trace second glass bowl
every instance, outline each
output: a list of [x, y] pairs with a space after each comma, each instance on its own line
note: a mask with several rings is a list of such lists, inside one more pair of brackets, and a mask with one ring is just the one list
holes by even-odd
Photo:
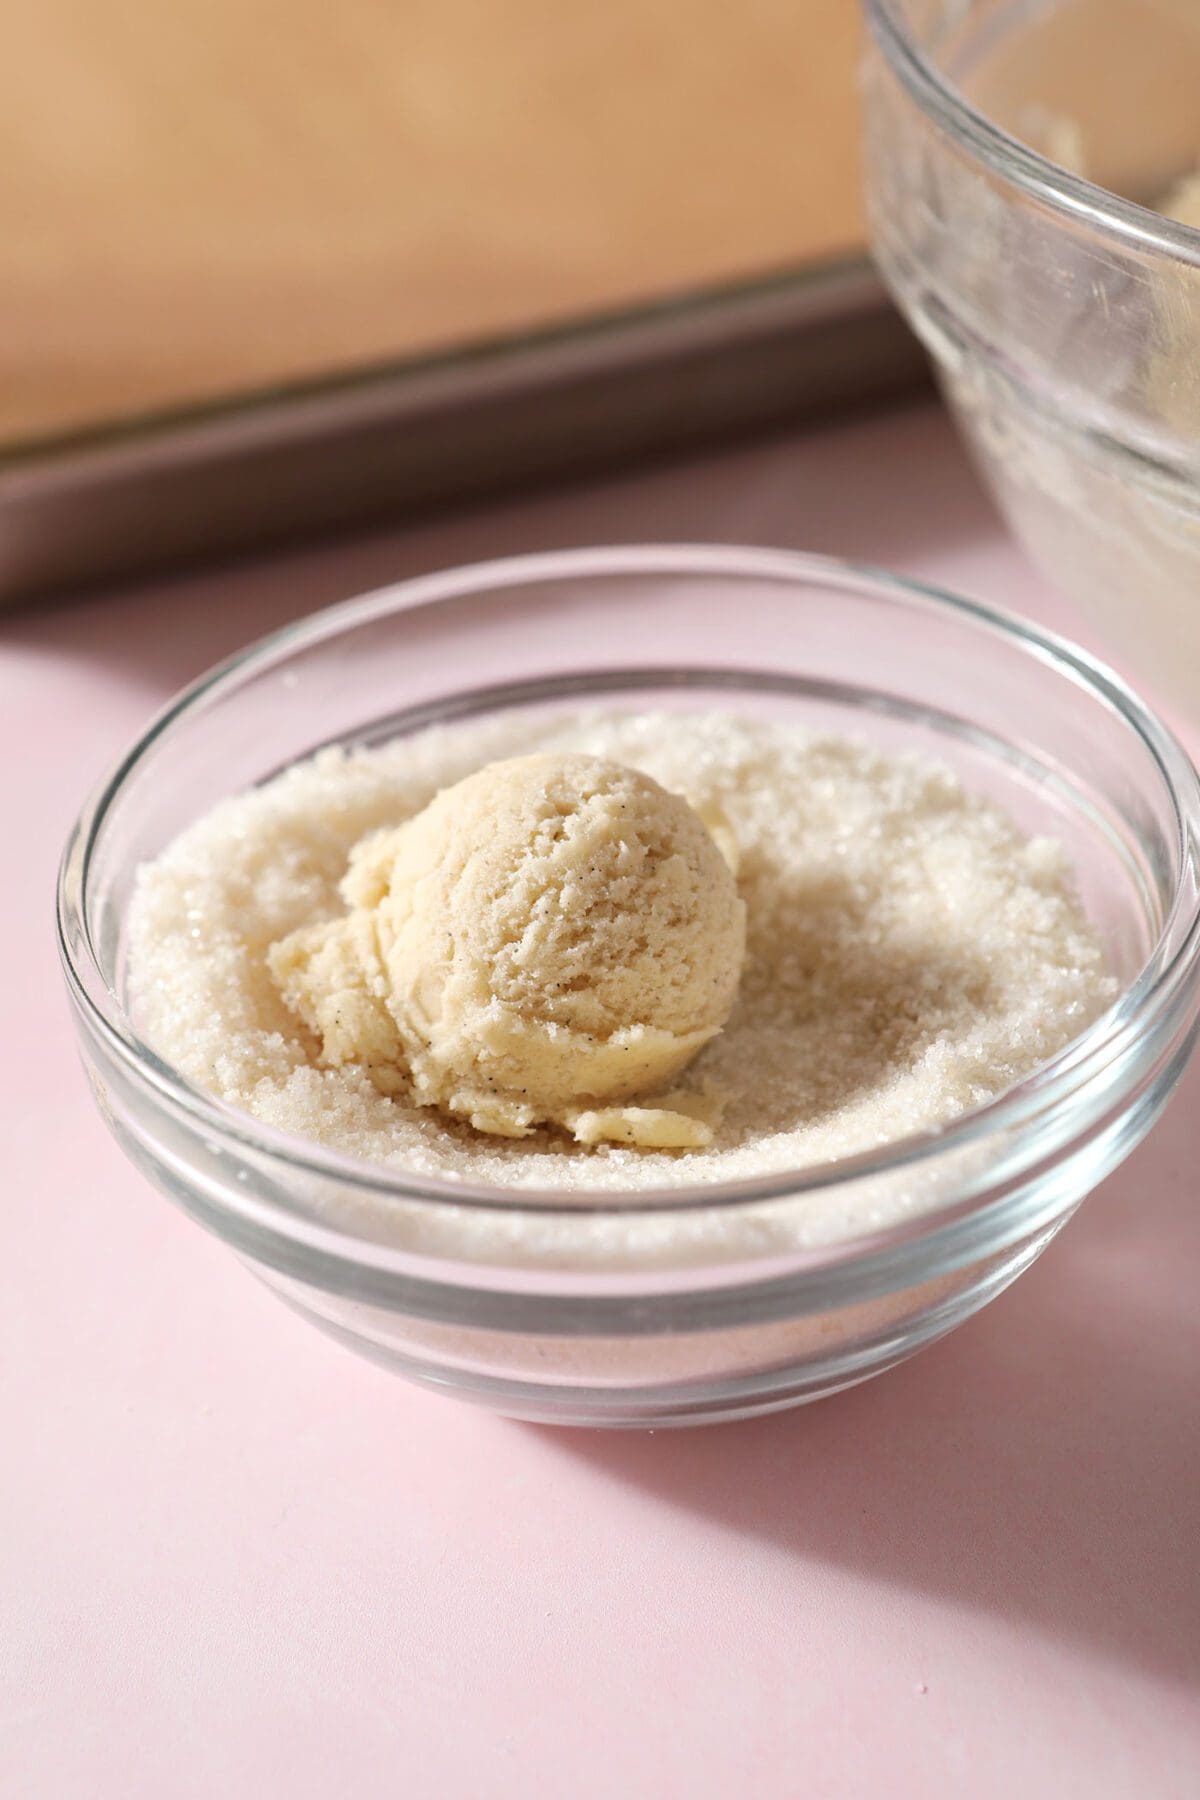
[[1195, 717], [1200, 676], [1200, 231], [1151, 211], [1178, 181], [1200, 168], [1200, 26], [1194, 11], [1129, 0], [968, 0], [950, 6], [919, 0], [866, 0], [869, 35], [864, 67], [865, 161], [872, 245], [891, 292], [932, 355], [942, 386], [1002, 507], [1030, 551], [1139, 670]]

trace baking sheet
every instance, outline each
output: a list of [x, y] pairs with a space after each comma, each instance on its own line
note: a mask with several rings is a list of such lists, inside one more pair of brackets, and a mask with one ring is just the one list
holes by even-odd
[[0, 596], [13, 598], [141, 566], [681, 442], [910, 381], [918, 362], [865, 266], [856, 143], [854, 0], [755, 0], [736, 10], [710, 0], [612, 0], [600, 9], [560, 0], [349, 0], [337, 9], [311, 0], [244, 8], [232, 0], [44, 0], [12, 21], [0, 84]]

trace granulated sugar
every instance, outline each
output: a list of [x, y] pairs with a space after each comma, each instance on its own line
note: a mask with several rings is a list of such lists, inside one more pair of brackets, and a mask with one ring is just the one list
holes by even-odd
[[[214, 808], [141, 871], [130, 922], [130, 985], [135, 1021], [155, 1050], [195, 1083], [274, 1126], [355, 1157], [433, 1178], [559, 1190], [658, 1188], [751, 1178], [842, 1158], [946, 1121], [1006, 1089], [1074, 1039], [1116, 996], [1101, 950], [1072, 895], [1069, 869], [1053, 843], [1024, 838], [993, 804], [967, 794], [946, 769], [907, 757], [886, 757], [859, 743], [810, 737], [791, 727], [721, 714], [593, 714], [539, 723], [513, 718], [431, 730], [372, 751], [330, 751]], [[579, 749], [635, 765], [700, 806], [719, 805], [741, 845], [739, 885], [748, 907], [748, 951], [739, 997], [725, 1031], [702, 1052], [688, 1079], [721, 1095], [724, 1115], [712, 1147], [685, 1153], [583, 1147], [550, 1130], [518, 1142], [490, 1138], [380, 1092], [357, 1069], [321, 1070], [266, 971], [267, 946], [298, 926], [342, 911], [336, 890], [352, 845], [366, 832], [410, 816], [439, 789], [490, 760], [539, 748]]]

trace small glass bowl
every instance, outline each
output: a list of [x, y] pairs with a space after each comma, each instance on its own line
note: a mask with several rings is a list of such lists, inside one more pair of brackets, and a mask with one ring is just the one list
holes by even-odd
[[1129, 0], [955, 0], [865, 0], [869, 30], [863, 75], [866, 181], [872, 246], [888, 287], [932, 356], [941, 384], [997, 499], [1031, 554], [1148, 679], [1195, 717], [1200, 674], [1200, 231], [1150, 210], [1200, 165], [1200, 32], [1194, 10]]
[[[1116, 677], [1071, 647], [970, 602], [825, 560], [765, 551], [659, 547], [586, 551], [511, 560], [422, 578], [323, 613], [265, 640], [191, 687], [146, 730], [78, 821], [64, 853], [58, 902], [61, 949], [85, 1066], [105, 1118], [134, 1163], [296, 1308], [344, 1343], [416, 1379], [527, 1419], [591, 1425], [659, 1425], [744, 1416], [818, 1397], [878, 1373], [967, 1318], [1033, 1261], [1084, 1196], [1145, 1134], [1184, 1065], [1197, 1024], [1199, 785], [1181, 748]], [[1119, 1001], [1066, 1051], [1006, 1095], [945, 1127], [840, 1163], [742, 1184], [586, 1195], [471, 1188], [354, 1161], [271, 1129], [194, 1088], [142, 1041], [125, 1005], [128, 906], [136, 869], [211, 805], [329, 743], [381, 742], [434, 721], [579, 710], [597, 702], [607, 708], [718, 708], [791, 720], [937, 758], [1005, 806], [1024, 828], [1058, 837], [1075, 863], [1082, 897], [1124, 988]]]

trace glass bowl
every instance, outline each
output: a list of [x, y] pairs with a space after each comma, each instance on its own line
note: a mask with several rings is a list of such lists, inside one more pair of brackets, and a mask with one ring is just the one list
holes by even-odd
[[1200, 231], [1148, 209], [1200, 165], [1200, 18], [1194, 6], [1131, 0], [865, 0], [869, 31], [864, 67], [865, 160], [871, 239], [885, 281], [932, 356], [944, 391], [1003, 510], [1030, 552], [1143, 674], [1196, 716], [1200, 669]]
[[[1189, 1055], [1197, 1020], [1197, 776], [1176, 742], [1120, 681], [1080, 652], [970, 602], [821, 559], [763, 551], [665, 547], [585, 551], [511, 560], [425, 577], [332, 609], [268, 639], [196, 683], [151, 725], [79, 818], [64, 854], [59, 897], [60, 946], [85, 1066], [104, 1117], [132, 1160], [191, 1216], [226, 1241], [281, 1297], [342, 1342], [420, 1381], [528, 1419], [590, 1425], [662, 1425], [749, 1415], [821, 1396], [877, 1373], [949, 1330], [1000, 1291], [1039, 1254], [1085, 1195], [1148, 1130]], [[261, 780], [325, 743], [381, 742], [435, 720], [572, 710], [601, 699], [606, 708], [714, 707], [792, 720], [937, 758], [1005, 806], [1024, 828], [1058, 837], [1076, 865], [1081, 895], [1122, 983], [1121, 999], [1072, 1046], [1011, 1092], [942, 1129], [842, 1162], [749, 1183], [586, 1195], [470, 1188], [353, 1161], [265, 1126], [191, 1086], [142, 1041], [125, 1005], [129, 897], [137, 868], [218, 799]]]

